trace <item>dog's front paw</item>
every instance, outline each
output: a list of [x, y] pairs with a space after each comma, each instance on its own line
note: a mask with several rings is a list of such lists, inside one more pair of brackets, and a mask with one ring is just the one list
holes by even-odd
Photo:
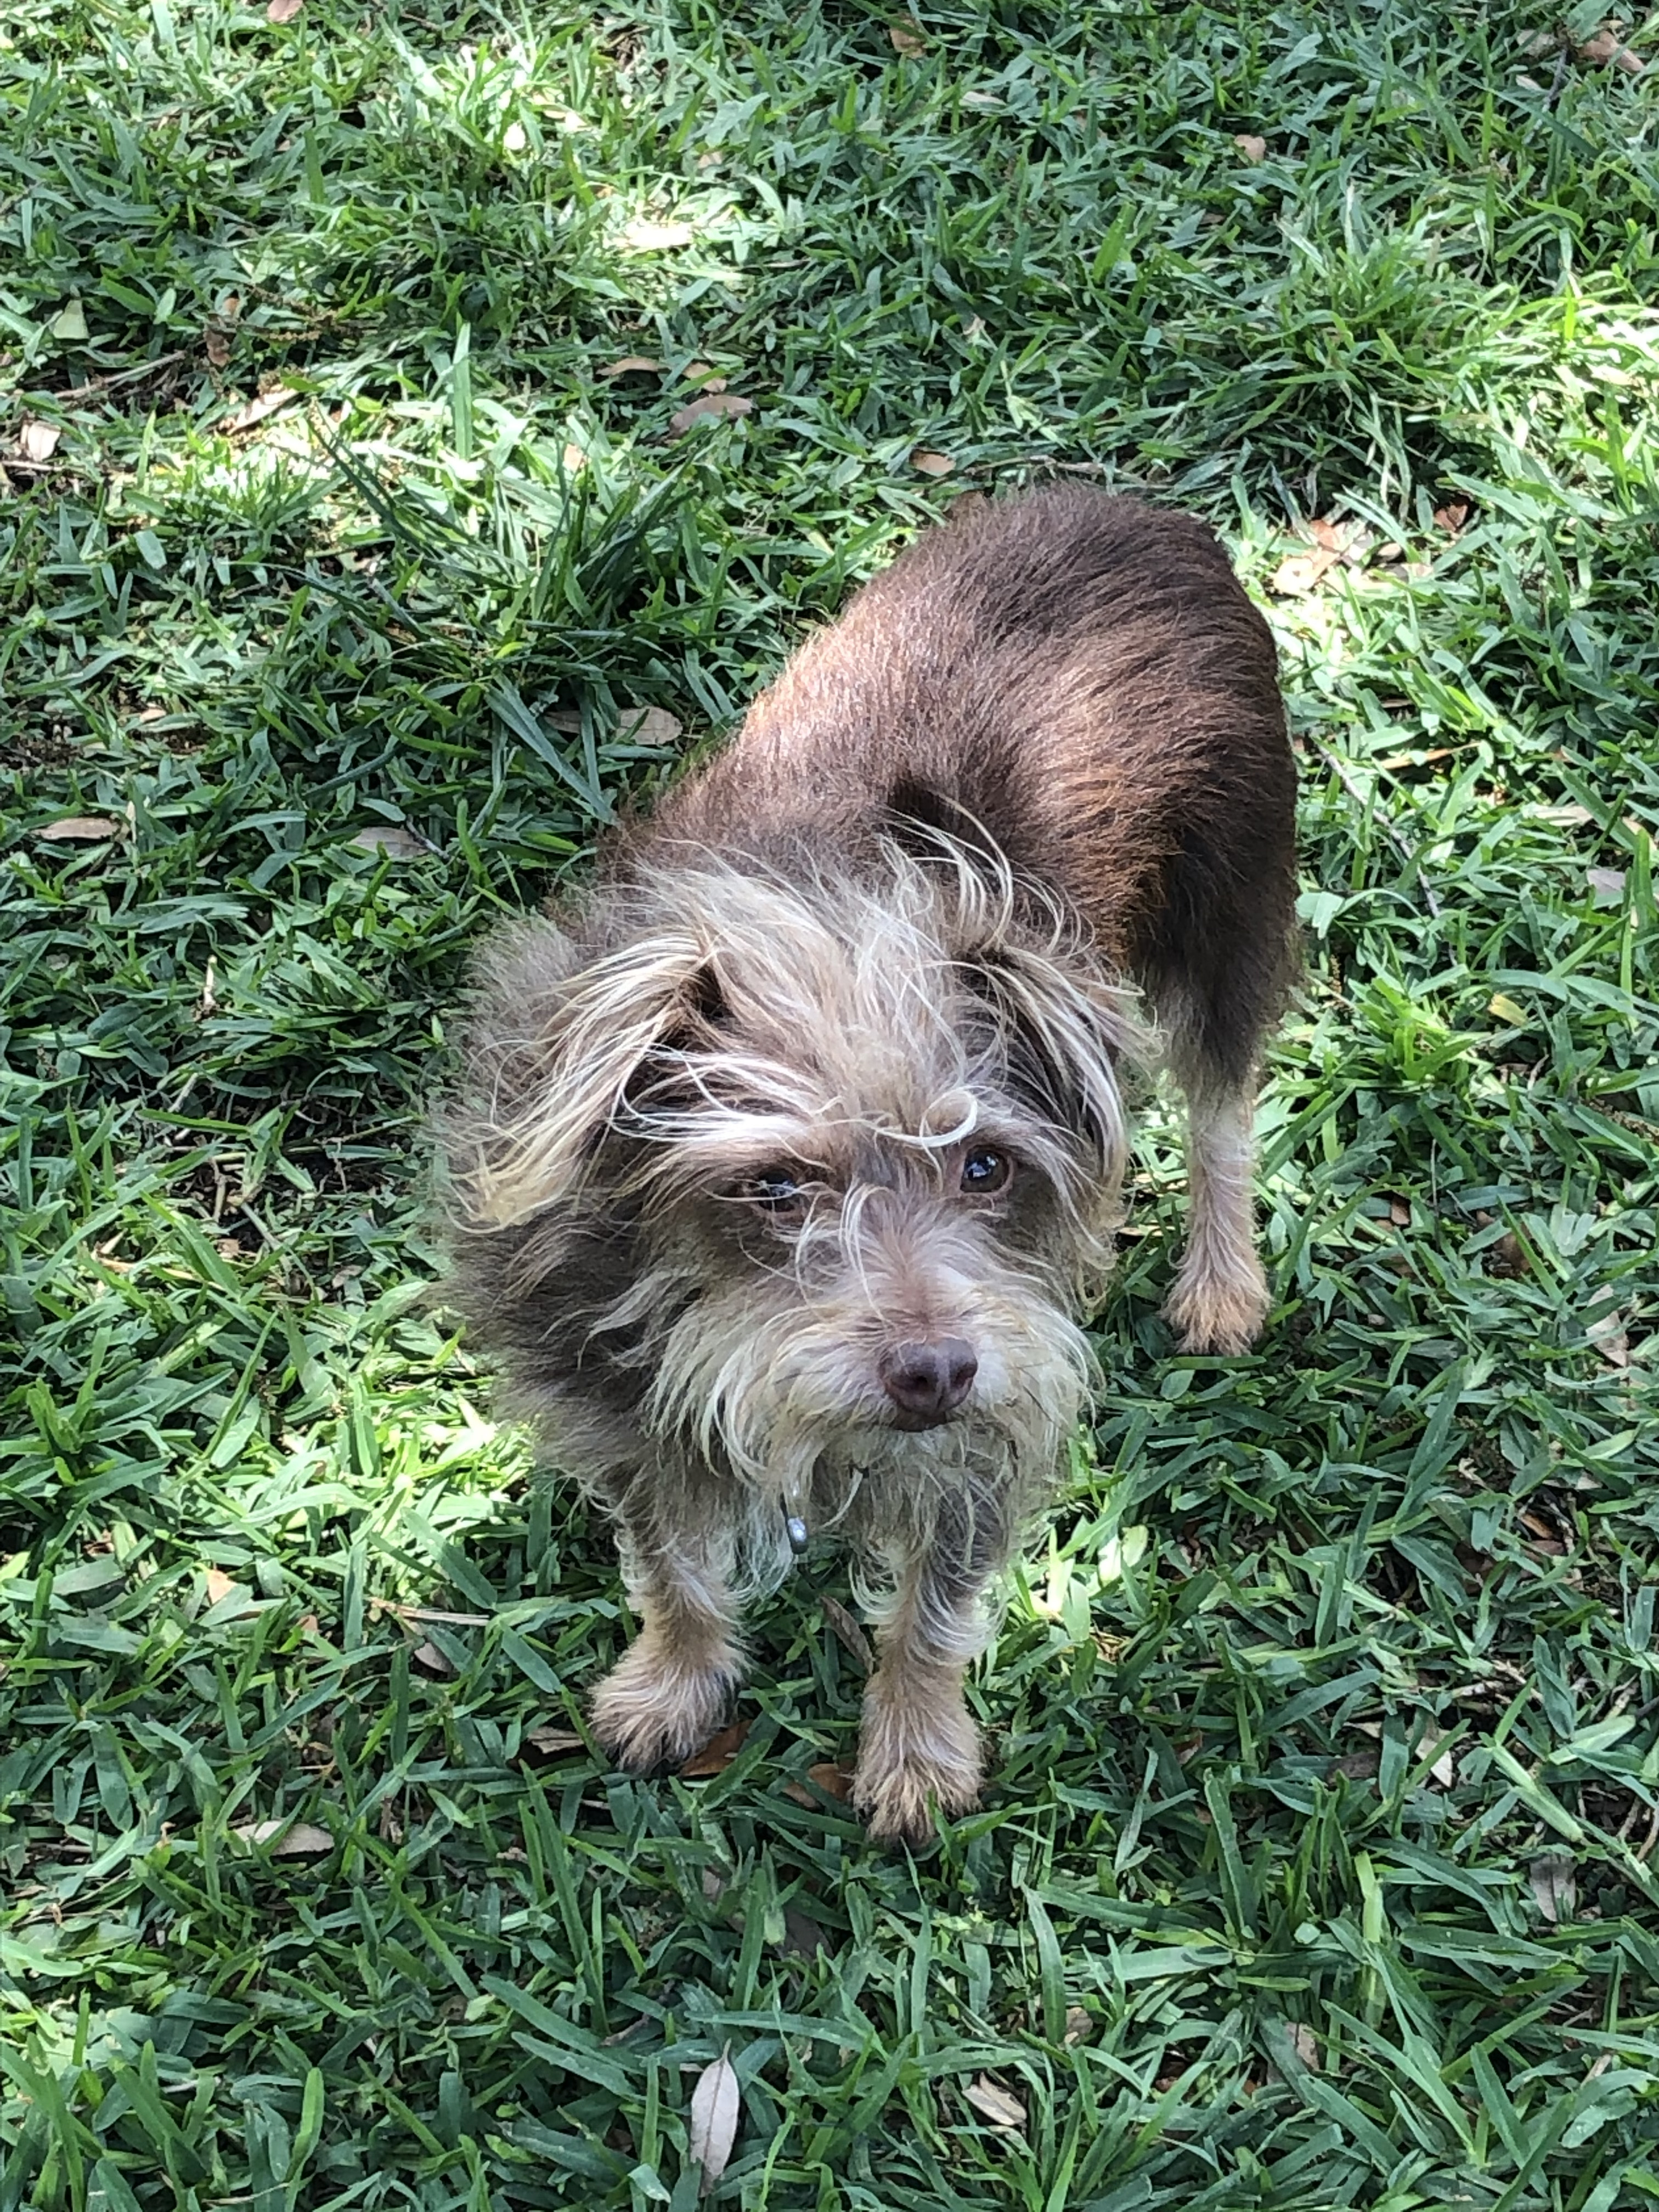
[[978, 1736], [962, 1698], [959, 1683], [889, 1685], [878, 1672], [867, 1690], [852, 1798], [875, 1839], [918, 1845], [933, 1838], [935, 1808], [950, 1818], [970, 1810], [977, 1801], [981, 1779]]
[[1246, 1352], [1258, 1336], [1272, 1302], [1266, 1275], [1254, 1252], [1238, 1258], [1224, 1270], [1207, 1263], [1184, 1260], [1164, 1309], [1164, 1316], [1176, 1332], [1182, 1353], [1235, 1356]]
[[742, 1672], [737, 1650], [728, 1645], [695, 1667], [664, 1653], [642, 1636], [598, 1686], [591, 1698], [591, 1717], [597, 1738], [623, 1768], [637, 1774], [678, 1764], [701, 1747], [719, 1728]]

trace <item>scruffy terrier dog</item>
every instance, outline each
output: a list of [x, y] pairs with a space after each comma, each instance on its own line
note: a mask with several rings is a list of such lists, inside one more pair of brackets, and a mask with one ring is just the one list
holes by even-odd
[[980, 1764], [963, 1677], [983, 1639], [982, 1595], [1040, 1501], [1087, 1395], [1091, 1354], [1079, 1326], [1108, 1272], [1127, 1140], [1120, 1071], [1158, 1038], [1189, 1100], [1190, 1231], [1166, 1311], [1184, 1350], [1237, 1353], [1258, 1332], [1267, 1296], [1252, 1235], [1251, 1115], [1257, 1054], [1291, 969], [1294, 782], [1270, 638], [1212, 536], [1192, 520], [1066, 485], [962, 513], [921, 539], [800, 649], [724, 751], [614, 839], [588, 891], [489, 944], [447, 1150], [458, 1224], [455, 1295], [549, 1451], [614, 1517], [640, 1633], [592, 1699], [596, 1735], [631, 1770], [681, 1759], [708, 1739], [742, 1674], [739, 1601], [779, 1581], [809, 1529], [837, 1530], [855, 1549], [878, 1629], [854, 1791], [874, 1834], [916, 1841], [975, 1800]]

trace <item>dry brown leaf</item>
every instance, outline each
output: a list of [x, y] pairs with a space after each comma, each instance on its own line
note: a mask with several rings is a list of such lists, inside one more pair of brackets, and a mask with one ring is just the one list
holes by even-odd
[[1449, 536], [1455, 538], [1459, 535], [1468, 519], [1470, 511], [1468, 501], [1450, 501], [1434, 512], [1433, 519], [1437, 526]]
[[1313, 2029], [1304, 2022], [1291, 2023], [1288, 2031], [1288, 2042], [1305, 2065], [1311, 2070], [1320, 2071], [1321, 2061], [1318, 2043]]
[[1618, 903], [1622, 900], [1626, 879], [1625, 871], [1600, 867], [1591, 867], [1587, 872], [1588, 885], [1597, 903]]
[[1389, 1200], [1389, 1218], [1393, 1225], [1399, 1227], [1408, 1227], [1411, 1224], [1411, 1208], [1407, 1203], [1396, 1199]]
[[1573, 1859], [1565, 1852], [1555, 1851], [1543, 1853], [1528, 1863], [1528, 1882], [1544, 1921], [1553, 1926], [1572, 1918], [1577, 1903], [1576, 1879]]
[[728, 392], [700, 394], [670, 418], [669, 429], [671, 436], [680, 437], [698, 421], [705, 417], [737, 417], [745, 416], [753, 410], [754, 403], [745, 397]]
[[524, 1742], [542, 1756], [555, 1756], [584, 1749], [584, 1741], [580, 1735], [568, 1729], [545, 1725], [533, 1728], [526, 1732]]
[[218, 426], [225, 434], [234, 436], [255, 427], [282, 409], [300, 395], [292, 388], [281, 383], [270, 390], [249, 399]]
[[910, 58], [919, 57], [927, 51], [927, 42], [919, 25], [912, 19], [906, 18], [895, 22], [889, 27], [889, 35], [891, 45], [899, 54]]
[[740, 2110], [740, 2089], [736, 2073], [729, 2060], [729, 2046], [700, 2074], [690, 2100], [688, 2152], [690, 2160], [702, 2168], [700, 2195], [708, 2195], [724, 2173], [735, 2142]]
[[72, 817], [61, 818], [42, 827], [36, 834], [43, 842], [99, 842], [119, 836], [122, 825], [107, 817]]
[[1255, 134], [1245, 133], [1234, 135], [1233, 142], [1249, 163], [1255, 164], [1264, 160], [1267, 150], [1267, 143], [1264, 137]]
[[35, 462], [43, 462], [49, 459], [56, 450], [62, 434], [61, 428], [37, 418], [29, 417], [23, 422], [18, 436], [18, 449], [21, 458]]
[[423, 854], [431, 849], [423, 839], [404, 827], [389, 823], [370, 825], [355, 834], [349, 842], [353, 848], [398, 858], [410, 858]]
[[683, 726], [678, 719], [665, 709], [652, 706], [638, 708], [625, 703], [620, 712], [616, 741], [635, 744], [668, 747], [680, 736]]
[[1334, 565], [1340, 556], [1333, 550], [1319, 550], [1285, 556], [1268, 584], [1271, 591], [1279, 596], [1306, 596], [1314, 592], [1328, 570]]
[[783, 1950], [807, 1958], [831, 1948], [821, 1927], [808, 1915], [793, 1906], [786, 1906], [783, 1912], [784, 1931]]
[[1075, 2006], [1066, 2008], [1062, 2040], [1066, 2046], [1073, 2046], [1088, 2039], [1094, 2025], [1092, 2015], [1083, 2007]]
[[966, 2087], [963, 2094], [971, 2106], [998, 2127], [1013, 2130], [1024, 2127], [1027, 2118], [1026, 2108], [1018, 2098], [984, 2074]]
[[1514, 1230], [1505, 1231], [1489, 1249], [1486, 1267], [1488, 1274], [1506, 1279], [1517, 1279], [1529, 1273], [1529, 1263], [1525, 1249]]
[[253, 1610], [254, 1601], [251, 1589], [237, 1583], [234, 1578], [216, 1568], [208, 1568], [205, 1576], [206, 1594], [210, 1607], [216, 1607], [227, 1600], [235, 1596], [241, 1601], [236, 1611], [245, 1613]]
[[912, 452], [910, 460], [912, 468], [925, 475], [938, 477], [951, 474], [957, 465], [952, 458], [933, 450], [919, 448]]
[[629, 356], [605, 366], [599, 373], [605, 379], [613, 379], [630, 374], [657, 374], [661, 373], [662, 364], [655, 360], [642, 356]]
[[432, 1641], [427, 1640], [417, 1646], [412, 1655], [416, 1663], [432, 1674], [447, 1676], [454, 1674], [456, 1669], [446, 1656]]
[[304, 0], [268, 0], [266, 13], [267, 21], [274, 24], [284, 24], [294, 20], [301, 11]]
[[1631, 50], [1613, 30], [1604, 27], [1578, 47], [1580, 59], [1598, 64], [1611, 64], [1631, 75], [1642, 74], [1646, 67], [1644, 60]]
[[1315, 518], [1307, 524], [1308, 532], [1318, 547], [1339, 555], [1346, 550], [1349, 534], [1347, 529], [1324, 518]]
[[1455, 1778], [1454, 1754], [1451, 1749], [1441, 1749], [1449, 1740], [1431, 1723], [1424, 1728], [1416, 1747], [1417, 1759], [1431, 1760], [1428, 1771], [1430, 1777], [1443, 1788], [1451, 1788]]
[[709, 1778], [719, 1774], [730, 1765], [741, 1749], [752, 1723], [746, 1717], [718, 1732], [709, 1741], [682, 1764], [678, 1771], [684, 1779]]
[[277, 1820], [267, 1820], [239, 1826], [231, 1832], [240, 1839], [254, 1845], [270, 1844], [272, 1856], [320, 1856], [332, 1851], [335, 1841], [327, 1831], [310, 1824]]
[[228, 334], [220, 328], [210, 325], [205, 334], [205, 351], [210, 366], [216, 368], [224, 367], [228, 362], [232, 349], [232, 343]]
[[1587, 1340], [1606, 1364], [1617, 1369], [1626, 1369], [1630, 1363], [1630, 1345], [1623, 1316], [1615, 1310], [1599, 1316], [1589, 1322], [1586, 1331]]
[[820, 1597], [820, 1608], [826, 1625], [849, 1654], [867, 1674], [875, 1664], [873, 1651], [863, 1628], [839, 1601], [827, 1595]]

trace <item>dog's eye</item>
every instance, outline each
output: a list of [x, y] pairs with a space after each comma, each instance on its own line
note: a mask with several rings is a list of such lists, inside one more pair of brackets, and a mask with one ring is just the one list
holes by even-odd
[[805, 1195], [793, 1171], [786, 1167], [769, 1168], [745, 1180], [738, 1191], [739, 1195], [774, 1212], [785, 1213], [799, 1210], [805, 1203]]
[[969, 1152], [964, 1160], [961, 1176], [961, 1187], [963, 1191], [976, 1195], [988, 1194], [1002, 1189], [1010, 1180], [1012, 1164], [1007, 1155], [993, 1148], [982, 1147]]

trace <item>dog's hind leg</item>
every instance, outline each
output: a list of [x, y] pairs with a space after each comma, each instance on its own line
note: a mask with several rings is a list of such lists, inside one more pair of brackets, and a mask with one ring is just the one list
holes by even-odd
[[1261, 1329], [1270, 1304], [1267, 1281], [1256, 1249], [1253, 1201], [1253, 1098], [1249, 1088], [1194, 1082], [1188, 1090], [1188, 1220], [1185, 1248], [1164, 1310], [1184, 1352], [1236, 1354], [1246, 1351]]
[[624, 1515], [621, 1546], [625, 1583], [641, 1625], [635, 1641], [593, 1693], [591, 1710], [595, 1735], [623, 1766], [637, 1772], [678, 1763], [701, 1747], [720, 1724], [744, 1669], [725, 1546], [704, 1534], [686, 1533], [666, 1541], [657, 1529], [647, 1540], [629, 1529]]
[[887, 1600], [876, 1607], [878, 1662], [866, 1688], [853, 1796], [873, 1837], [915, 1844], [933, 1836], [934, 1807], [948, 1816], [963, 1813], [976, 1802], [981, 1776], [978, 1735], [963, 1693], [966, 1670], [986, 1641], [983, 1591], [1007, 1546], [1003, 1529], [944, 1513], [925, 1547], [883, 1547], [894, 1585]]

